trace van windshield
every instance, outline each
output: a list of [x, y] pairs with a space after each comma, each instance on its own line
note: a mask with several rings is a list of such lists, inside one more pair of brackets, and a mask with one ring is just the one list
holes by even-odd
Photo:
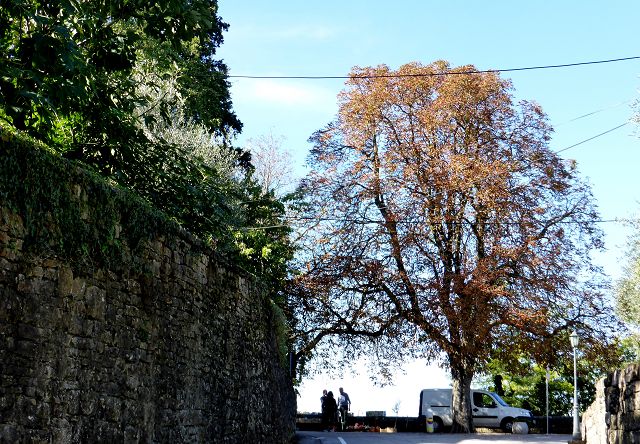
[[509, 406], [499, 395], [495, 393], [491, 393], [491, 396], [502, 406], [507, 407]]

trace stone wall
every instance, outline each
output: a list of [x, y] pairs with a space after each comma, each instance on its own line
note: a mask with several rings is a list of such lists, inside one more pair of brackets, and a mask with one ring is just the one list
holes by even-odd
[[[77, 267], [51, 254], [24, 252], [25, 226], [22, 216], [5, 208], [0, 201], [0, 443], [160, 442], [165, 443], [289, 443], [295, 428], [295, 396], [287, 370], [278, 354], [274, 327], [274, 309], [253, 278], [194, 245], [198, 242], [183, 233], [159, 237], [136, 249], [135, 268]], [[131, 250], [123, 243], [123, 255]]]
[[583, 415], [582, 424], [582, 438], [589, 444], [640, 444], [640, 364], [633, 364], [624, 369], [615, 371], [599, 381], [596, 386], [596, 399]]

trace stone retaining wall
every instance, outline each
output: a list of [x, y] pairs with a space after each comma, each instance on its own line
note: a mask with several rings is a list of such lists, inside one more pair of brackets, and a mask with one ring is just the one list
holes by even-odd
[[135, 261], [137, 270], [101, 268], [84, 272], [50, 254], [24, 254], [25, 227], [21, 216], [3, 207], [0, 201], [0, 443], [82, 443], [147, 442], [174, 443], [287, 443], [293, 435], [295, 424], [295, 396], [288, 373], [277, 350], [273, 307], [253, 278], [194, 246], [189, 236], [170, 235], [147, 242]]
[[582, 424], [582, 438], [589, 444], [640, 444], [640, 364], [633, 364], [624, 369], [617, 370], [599, 381], [596, 386], [596, 399], [583, 415]]

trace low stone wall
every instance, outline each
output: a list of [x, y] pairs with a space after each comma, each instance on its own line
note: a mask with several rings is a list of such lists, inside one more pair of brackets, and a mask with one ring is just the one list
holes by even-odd
[[622, 370], [617, 370], [599, 381], [596, 386], [596, 399], [583, 415], [582, 424], [582, 438], [589, 444], [640, 444], [640, 364], [633, 364]]
[[[35, 151], [25, 151], [10, 159], [11, 151], [0, 151], [5, 160], [3, 174], [19, 177], [0, 180], [0, 240], [0, 443], [289, 443], [295, 431], [296, 399], [288, 369], [279, 352], [275, 330], [279, 321], [276, 310], [257, 280], [230, 264], [179, 228], [156, 234], [149, 238], [130, 236], [118, 217], [128, 217], [128, 227], [136, 228], [129, 209], [119, 215], [117, 205], [110, 207], [114, 224], [99, 224], [103, 215], [98, 210], [116, 190], [91, 184], [86, 175], [59, 161], [49, 162]], [[23, 195], [32, 197], [19, 180], [29, 175], [37, 185], [37, 175], [55, 168], [61, 178], [69, 172], [71, 183], [48, 193], [41, 189], [43, 200], [31, 199], [26, 210], [15, 190], [19, 186]], [[67, 225], [81, 228], [66, 238], [51, 202], [62, 195], [72, 210], [63, 214]], [[81, 264], [58, 253], [68, 251], [67, 239], [86, 246]], [[0, 137], [1, 150], [13, 148]], [[134, 246], [129, 239], [142, 239]], [[101, 257], [101, 247], [109, 250]], [[97, 242], [86, 241], [92, 235]]]

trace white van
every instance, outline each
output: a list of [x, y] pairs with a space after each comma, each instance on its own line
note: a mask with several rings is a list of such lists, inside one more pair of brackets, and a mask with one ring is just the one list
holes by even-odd
[[[480, 427], [499, 428], [507, 432], [511, 432], [511, 428], [515, 418], [531, 418], [533, 414], [528, 410], [509, 406], [498, 394], [483, 390], [471, 389], [471, 406], [474, 426]], [[453, 422], [452, 405], [452, 389], [423, 389], [420, 394], [420, 408], [419, 415], [427, 416], [427, 410], [431, 409], [433, 415], [434, 431], [442, 431], [443, 427], [451, 426]]]

